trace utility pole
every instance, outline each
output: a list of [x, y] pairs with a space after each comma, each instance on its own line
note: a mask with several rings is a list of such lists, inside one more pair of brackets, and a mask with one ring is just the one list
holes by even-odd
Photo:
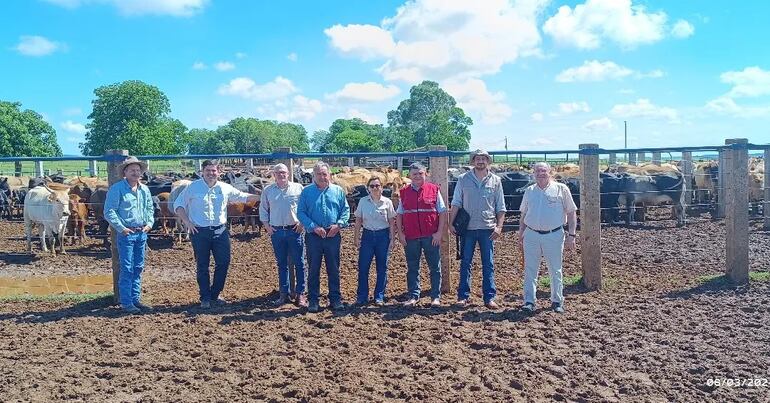
[[627, 121], [624, 121], [624, 148], [628, 149], [627, 138]]

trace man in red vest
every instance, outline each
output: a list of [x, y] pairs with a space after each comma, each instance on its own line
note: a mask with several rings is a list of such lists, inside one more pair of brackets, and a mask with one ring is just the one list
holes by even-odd
[[412, 183], [400, 189], [400, 202], [397, 212], [397, 224], [400, 242], [404, 245], [407, 264], [407, 283], [409, 298], [405, 303], [406, 307], [416, 305], [420, 297], [420, 278], [419, 273], [421, 253], [424, 253], [430, 271], [431, 287], [431, 306], [440, 306], [441, 269], [440, 264], [440, 243], [446, 228], [447, 219], [446, 214], [447, 209], [437, 185], [425, 181], [426, 167], [419, 163], [413, 163], [409, 168], [409, 176]]

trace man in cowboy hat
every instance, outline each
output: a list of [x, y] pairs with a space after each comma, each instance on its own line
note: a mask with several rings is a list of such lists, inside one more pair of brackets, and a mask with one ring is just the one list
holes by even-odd
[[148, 187], [140, 182], [140, 178], [147, 169], [147, 163], [139, 160], [135, 157], [129, 157], [116, 168], [125, 178], [109, 187], [104, 206], [104, 218], [109, 222], [116, 234], [118, 255], [120, 260], [120, 269], [118, 285], [120, 303], [123, 310], [128, 313], [137, 313], [143, 310], [151, 310], [151, 307], [141, 302], [141, 276], [144, 266], [147, 235], [154, 223], [154, 211], [151, 193]]
[[[499, 305], [495, 302], [496, 290], [494, 278], [493, 241], [500, 238], [506, 210], [501, 179], [490, 172], [489, 165], [493, 162], [490, 154], [482, 150], [475, 150], [470, 155], [470, 161], [474, 166], [473, 170], [465, 173], [460, 176], [456, 185], [451, 203], [450, 222], [453, 222], [460, 208], [467, 211], [470, 217], [467, 229], [463, 237], [460, 277], [457, 294], [458, 304], [466, 305], [470, 302], [471, 265], [476, 244], [479, 245], [482, 267], [482, 289], [484, 304], [491, 309], [497, 309]], [[454, 235], [455, 229], [450, 225], [450, 230]]]

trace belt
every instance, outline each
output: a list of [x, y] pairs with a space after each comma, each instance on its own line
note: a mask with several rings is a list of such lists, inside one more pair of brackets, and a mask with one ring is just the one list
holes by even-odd
[[363, 231], [367, 232], [376, 232], [389, 231], [389, 228], [385, 228], [377, 230], [371, 230], [364, 228]]
[[292, 225], [280, 226], [272, 225], [272, 228], [276, 229], [285, 230], [291, 230], [295, 229], [296, 225], [296, 224]]
[[540, 234], [549, 234], [563, 229], [562, 225], [551, 230], [547, 230], [543, 231], [542, 230], [538, 230], [528, 227], [530, 229]]
[[204, 229], [211, 230], [213, 230], [211, 231], [220, 229], [226, 225], [224, 224], [220, 224], [222, 225], [208, 226], [196, 226], [197, 229]]
[[133, 227], [126, 227], [127, 229], [134, 230], [143, 230], [145, 226], [137, 226]]

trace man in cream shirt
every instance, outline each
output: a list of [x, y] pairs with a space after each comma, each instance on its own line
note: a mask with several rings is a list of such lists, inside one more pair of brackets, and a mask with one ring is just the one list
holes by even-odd
[[[259, 196], [240, 191], [229, 184], [219, 181], [220, 170], [217, 160], [207, 160], [202, 163], [202, 178], [191, 183], [179, 196], [174, 203], [174, 211], [190, 233], [197, 269], [196, 279], [198, 283], [202, 309], [209, 309], [212, 303], [224, 304], [224, 300], [220, 295], [224, 287], [231, 257], [231, 247], [229, 233], [227, 226], [227, 204], [235, 202], [259, 202]], [[215, 263], [213, 283], [210, 278], [209, 266], [212, 253]]]
[[[522, 243], [525, 266], [524, 285], [524, 304], [522, 309], [530, 314], [535, 311], [537, 280], [541, 257], [545, 258], [550, 276], [552, 309], [558, 313], [563, 313], [564, 307], [562, 276], [562, 267], [563, 249], [574, 250], [576, 235], [576, 207], [568, 187], [564, 184], [554, 181], [551, 176], [551, 168], [546, 162], [540, 162], [534, 165], [536, 183], [527, 187], [521, 205], [521, 222], [518, 234]], [[563, 229], [565, 218], [569, 228], [566, 237]]]
[[271, 240], [278, 268], [279, 298], [274, 302], [278, 307], [291, 301], [289, 257], [290, 255], [296, 268], [296, 284], [294, 292], [297, 297], [296, 304], [302, 307], [307, 307], [307, 300], [305, 294], [305, 267], [303, 234], [304, 229], [297, 216], [297, 203], [303, 187], [300, 183], [289, 182], [289, 172], [286, 164], [277, 164], [273, 168], [274, 183], [264, 188], [261, 197], [259, 212], [260, 218]]

